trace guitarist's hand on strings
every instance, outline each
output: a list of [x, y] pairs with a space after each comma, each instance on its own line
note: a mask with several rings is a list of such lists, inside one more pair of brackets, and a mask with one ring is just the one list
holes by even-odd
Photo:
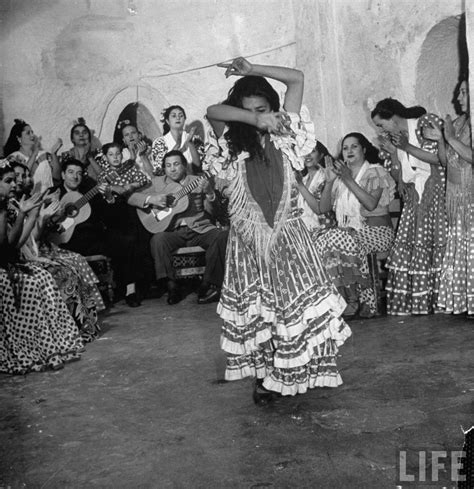
[[149, 206], [161, 209], [164, 209], [171, 206], [173, 203], [175, 199], [171, 194], [167, 195], [161, 194], [154, 194], [147, 197], [147, 203]]

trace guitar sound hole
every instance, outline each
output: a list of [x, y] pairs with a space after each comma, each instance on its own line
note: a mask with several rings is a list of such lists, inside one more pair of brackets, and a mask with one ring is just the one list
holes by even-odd
[[79, 211], [75, 205], [73, 204], [68, 204], [65, 209], [65, 213], [67, 217], [72, 217], [72, 218], [77, 216]]

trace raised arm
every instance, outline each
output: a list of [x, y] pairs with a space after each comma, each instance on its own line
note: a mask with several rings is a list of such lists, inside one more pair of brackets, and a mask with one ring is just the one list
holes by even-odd
[[[283, 106], [286, 111], [299, 113], [302, 101], [304, 85], [304, 76], [302, 72], [295, 69], [283, 67], [252, 64], [244, 58], [240, 57], [234, 60], [230, 63], [221, 63], [216, 66], [226, 68], [225, 76], [261, 76], [271, 78], [281, 82], [285, 84], [287, 88]], [[207, 111], [207, 116], [218, 137], [222, 134], [226, 122], [242, 122], [259, 128], [263, 130], [271, 130], [275, 133], [284, 129], [276, 124], [282, 120], [278, 116], [268, 117], [266, 121], [259, 117], [259, 114], [253, 114], [246, 110], [239, 108], [221, 104], [217, 104], [209, 107]]]

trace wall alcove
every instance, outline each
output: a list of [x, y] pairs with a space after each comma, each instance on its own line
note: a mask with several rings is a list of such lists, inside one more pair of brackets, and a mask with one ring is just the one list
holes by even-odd
[[159, 123], [162, 109], [168, 105], [158, 90], [148, 86], [138, 86], [136, 85], [123, 88], [112, 95], [103, 110], [103, 116], [99, 132], [99, 137], [102, 143], [110, 142], [114, 140], [114, 136], [117, 137], [116, 132], [118, 122], [125, 120], [129, 120], [137, 125], [138, 130], [149, 139], [152, 140], [161, 135], [161, 123]]
[[145, 105], [144, 105], [139, 101], [128, 104], [122, 111], [116, 120], [113, 140], [118, 143], [122, 143], [122, 135], [118, 126], [121, 121], [128, 121], [132, 124], [137, 127], [138, 131], [151, 143], [155, 138], [161, 135], [161, 131], [154, 117]]

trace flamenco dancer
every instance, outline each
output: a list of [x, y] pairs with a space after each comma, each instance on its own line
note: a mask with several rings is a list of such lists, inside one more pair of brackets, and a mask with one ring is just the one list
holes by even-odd
[[[343, 382], [335, 364], [338, 349], [352, 333], [340, 316], [347, 305], [326, 275], [297, 205], [298, 191], [294, 171], [304, 169], [304, 156], [315, 147], [313, 126], [305, 109], [299, 116], [303, 93], [304, 77], [301, 71], [284, 67], [255, 65], [240, 57], [231, 62], [217, 65], [226, 69], [225, 76], [243, 76], [233, 85], [225, 102], [208, 107], [207, 115], [210, 125], [206, 162], [229, 198], [230, 227], [225, 276], [218, 312], [223, 320], [221, 346], [227, 355], [226, 380], [255, 377], [254, 401], [259, 404], [270, 402], [276, 393], [283, 395], [301, 394], [314, 387], [336, 387]], [[283, 82], [287, 86], [282, 113], [278, 95], [265, 77]]]

